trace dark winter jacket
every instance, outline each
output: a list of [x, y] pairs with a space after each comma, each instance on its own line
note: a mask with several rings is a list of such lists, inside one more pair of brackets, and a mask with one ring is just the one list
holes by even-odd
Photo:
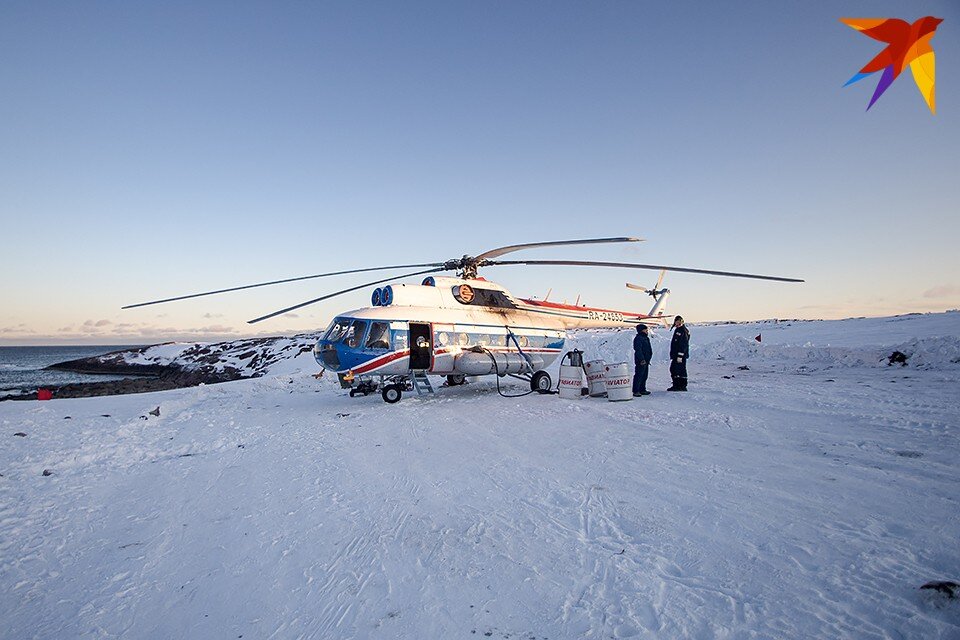
[[670, 358], [675, 359], [679, 357], [686, 359], [689, 357], [689, 343], [690, 333], [685, 325], [682, 325], [675, 329], [672, 337], [670, 351]]
[[648, 336], [638, 332], [633, 341], [633, 345], [635, 365], [649, 364], [652, 358], [652, 347]]

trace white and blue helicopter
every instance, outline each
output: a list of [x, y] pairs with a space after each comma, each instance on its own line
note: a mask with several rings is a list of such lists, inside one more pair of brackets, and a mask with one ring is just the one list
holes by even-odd
[[[392, 283], [372, 290], [371, 306], [337, 314], [314, 347], [315, 360], [326, 370], [337, 374], [342, 386], [350, 389], [350, 396], [379, 392], [387, 403], [399, 402], [404, 391], [434, 392], [428, 376], [445, 376], [448, 387], [463, 384], [467, 376], [513, 376], [529, 382], [531, 392], [550, 393], [553, 381], [545, 369], [560, 356], [568, 329], [632, 327], [639, 323], [668, 326], [664, 308], [670, 291], [661, 287], [665, 271], [682, 272], [788, 282], [804, 282], [791, 278], [650, 264], [569, 260], [497, 260], [502, 255], [525, 249], [574, 245], [639, 242], [640, 238], [616, 237], [512, 245], [444, 262], [385, 266], [324, 273], [222, 289], [129, 305], [125, 309], [309, 279], [365, 272], [417, 268], [417, 271], [361, 284], [291, 306], [248, 321], [257, 323], [342, 294], [404, 278], [425, 276], [419, 284]], [[647, 314], [514, 297], [506, 288], [477, 275], [479, 268], [507, 265], [583, 266], [659, 270], [661, 275], [652, 290], [627, 283], [628, 287], [652, 295], [655, 304]], [[455, 277], [436, 275], [454, 271]]]

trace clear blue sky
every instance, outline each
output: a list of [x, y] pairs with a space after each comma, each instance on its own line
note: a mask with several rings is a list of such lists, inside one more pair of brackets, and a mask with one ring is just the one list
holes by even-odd
[[[640, 246], [536, 251], [527, 257], [625, 260], [802, 277], [807, 284], [794, 285], [671, 274], [671, 310], [696, 320], [873, 315], [960, 308], [960, 118], [960, 3], [951, 0], [904, 2], [362, 2], [322, 3], [168, 2], [6, 2], [0, 4], [0, 344], [145, 342], [317, 329], [338, 311], [366, 305], [367, 290], [250, 328], [244, 320], [366, 280], [346, 277], [123, 312], [123, 303], [342, 268], [447, 259], [515, 242], [636, 234], [648, 240]], [[884, 46], [839, 23], [839, 17], [897, 17], [910, 21], [926, 15], [945, 18], [932, 42], [937, 56], [937, 116], [930, 114], [908, 71], [865, 113], [876, 80], [841, 86]], [[648, 309], [649, 298], [625, 290], [624, 281], [653, 283], [656, 272], [504, 267], [485, 272], [519, 295], [544, 294], [611, 307]]]

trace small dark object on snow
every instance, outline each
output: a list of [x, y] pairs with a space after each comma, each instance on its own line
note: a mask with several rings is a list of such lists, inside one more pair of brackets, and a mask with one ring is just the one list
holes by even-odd
[[907, 360], [909, 356], [899, 351], [894, 351], [888, 358], [888, 366], [899, 363], [902, 367], [907, 365]]
[[833, 379], [826, 379], [825, 382], [835, 382], [835, 380]]
[[923, 456], [923, 452], [908, 450], [898, 450], [900, 451], [895, 451], [895, 455], [902, 457], [909, 458], [919, 458]]
[[351, 414], [347, 413], [338, 413], [335, 415], [339, 418], [344, 418], [349, 416]]
[[726, 375], [722, 376], [723, 379], [731, 379], [735, 376], [729, 375], [730, 376]]
[[241, 449], [245, 448], [245, 445], [243, 444], [238, 444], [237, 447]]
[[150, 411], [149, 414], [159, 418], [160, 414], [160, 408], [159, 406], [155, 409]]
[[747, 365], [743, 365], [738, 367], [738, 370], [749, 370], [749, 368]]
[[53, 475], [53, 472], [49, 469], [44, 469], [42, 473], [43, 476], [49, 476]]
[[954, 590], [960, 589], [960, 584], [950, 581], [932, 581], [925, 584], [920, 587], [921, 590], [926, 589], [934, 590], [940, 593], [944, 593], [950, 599], [958, 597]]
[[27, 435], [26, 433], [22, 432], [17, 432], [13, 435], [19, 437], [26, 437]]
[[762, 342], [762, 334], [759, 334], [754, 338], [757, 343]]
[[624, 548], [619, 552], [614, 555], [621, 555], [625, 554], [625, 548]]
[[72, 417], [70, 416], [66, 416], [62, 419], [72, 419]]
[[101, 417], [111, 417], [111, 415], [109, 414], [101, 414]]

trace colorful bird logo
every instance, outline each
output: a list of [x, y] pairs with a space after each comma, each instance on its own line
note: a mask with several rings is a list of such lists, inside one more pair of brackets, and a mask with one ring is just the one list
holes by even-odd
[[930, 43], [938, 26], [944, 20], [930, 16], [916, 20], [912, 25], [900, 19], [868, 18], [840, 18], [841, 22], [872, 38], [888, 45], [843, 86], [848, 86], [872, 74], [882, 70], [882, 76], [866, 110], [871, 107], [909, 64], [915, 81], [931, 112], [936, 113], [935, 98], [935, 55]]

